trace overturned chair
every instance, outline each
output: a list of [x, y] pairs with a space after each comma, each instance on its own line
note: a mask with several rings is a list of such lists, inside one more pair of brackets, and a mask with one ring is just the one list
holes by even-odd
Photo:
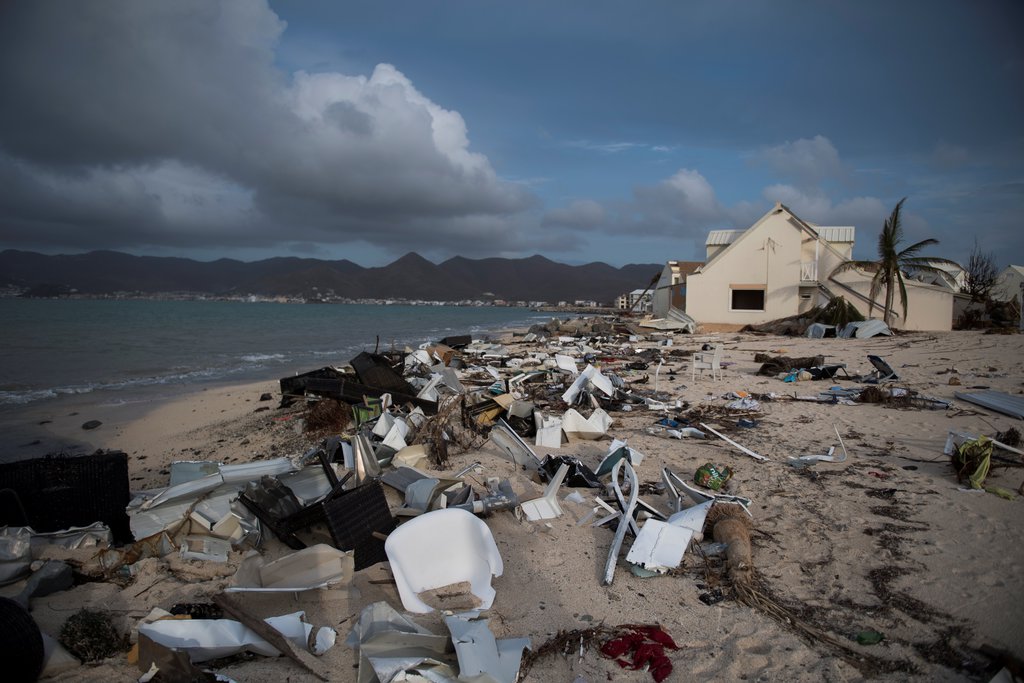
[[239, 496], [240, 502], [283, 542], [296, 551], [308, 546], [297, 534], [317, 524], [326, 524], [337, 549], [354, 551], [355, 571], [359, 570], [387, 560], [383, 538], [395, 528], [397, 522], [390, 511], [381, 482], [376, 478], [351, 489], [343, 489], [352, 472], [339, 481], [325, 452], [321, 449], [319, 457], [332, 488], [322, 499], [305, 507], [300, 504], [294, 493], [273, 477], [265, 477], [257, 483], [251, 484]]

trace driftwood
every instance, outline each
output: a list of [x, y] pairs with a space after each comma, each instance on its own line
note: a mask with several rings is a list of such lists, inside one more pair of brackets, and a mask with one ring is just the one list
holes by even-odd
[[752, 525], [750, 518], [739, 504], [716, 503], [708, 513], [706, 524], [711, 525], [714, 541], [726, 545], [726, 558], [728, 574], [734, 583], [750, 584], [753, 579], [753, 565], [750, 535]]
[[323, 681], [331, 680], [330, 674], [321, 663], [309, 653], [300, 650], [282, 634], [258, 617], [245, 610], [237, 603], [223, 593], [213, 596], [213, 602], [223, 609], [225, 613], [243, 624], [276, 648], [284, 655]]

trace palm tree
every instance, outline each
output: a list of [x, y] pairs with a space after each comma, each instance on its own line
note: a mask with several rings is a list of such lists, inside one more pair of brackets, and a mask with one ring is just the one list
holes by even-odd
[[834, 270], [832, 275], [854, 269], [859, 269], [873, 274], [869, 294], [870, 301], [869, 314], [873, 311], [879, 293], [885, 288], [884, 322], [891, 326], [895, 290], [899, 291], [904, 321], [907, 314], [907, 293], [902, 270], [910, 268], [920, 272], [937, 274], [942, 272], [935, 264], [958, 265], [949, 259], [919, 256], [919, 252], [925, 247], [938, 244], [938, 240], [931, 238], [923, 240], [899, 251], [899, 245], [903, 238], [903, 230], [901, 224], [901, 210], [906, 197], [899, 201], [886, 221], [878, 238], [878, 261], [855, 260], [845, 261]]

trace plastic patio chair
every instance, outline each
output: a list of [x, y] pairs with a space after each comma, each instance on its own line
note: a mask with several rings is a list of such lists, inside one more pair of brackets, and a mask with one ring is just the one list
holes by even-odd
[[722, 351], [721, 345], [716, 344], [711, 351], [698, 351], [693, 354], [691, 361], [691, 381], [694, 381], [698, 370], [702, 373], [706, 370], [710, 370], [712, 374], [712, 379], [722, 379], [722, 369], [721, 365]]
[[472, 593], [479, 602], [478, 609], [489, 609], [496, 593], [491, 584], [491, 576], [500, 576], [503, 571], [503, 563], [492, 535], [487, 525], [473, 514], [459, 508], [449, 508], [425, 513], [405, 523], [389, 534], [385, 543], [385, 548], [401, 601], [408, 612], [427, 613], [435, 610], [418, 596], [421, 592], [468, 581]]

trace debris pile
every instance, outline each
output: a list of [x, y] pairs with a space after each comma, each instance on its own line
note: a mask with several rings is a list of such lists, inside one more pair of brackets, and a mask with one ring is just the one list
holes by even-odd
[[[553, 640], [532, 650], [529, 633], [498, 639], [489, 619], [513, 545], [491, 531], [496, 519], [541, 536], [555, 519], [591, 528], [601, 549], [594, 583], [611, 587], [620, 568], [641, 579], [666, 582], [695, 569], [713, 585], [698, 598], [709, 605], [731, 596], [856, 659], [849, 646], [803, 623], [764, 592], [754, 565], [752, 498], [743, 495], [743, 469], [765, 467], [791, 474], [820, 463], [845, 464], [850, 454], [836, 423], [833, 447], [782, 458], [767, 440], [773, 402], [798, 399], [843, 406], [874, 403], [903, 408], [948, 408], [951, 404], [896, 385], [898, 374], [880, 356], [867, 356], [874, 372], [859, 379], [820, 356], [755, 355], [759, 374], [784, 381], [856, 379], [860, 386], [834, 386], [809, 397], [732, 390], [685, 397], [684, 370], [712, 369], [710, 383], [722, 381], [724, 344], [671, 350], [671, 335], [604, 319], [544, 322], [506, 344], [455, 335], [415, 348], [358, 354], [347, 363], [280, 378], [281, 409], [298, 410], [307, 447], [302, 452], [238, 464], [183, 459], [170, 464], [166, 486], [131, 492], [124, 452], [102, 452], [71, 462], [57, 458], [0, 467], [0, 486], [10, 498], [0, 539], [0, 582], [26, 581], [20, 602], [71, 587], [71, 563], [33, 564], [33, 546], [43, 544], [81, 551], [73, 565], [75, 576], [128, 585], [155, 563], [165, 562], [210, 578], [213, 602], [179, 614], [166, 604], [131, 624], [132, 658], [145, 674], [200, 680], [208, 674], [196, 665], [235, 655], [284, 656], [323, 680], [331, 678], [321, 659], [340, 635], [332, 626], [312, 624], [303, 610], [261, 619], [252, 608], [258, 596], [336, 590], [378, 571], [391, 601], [357, 605], [345, 643], [357, 656], [358, 681], [485, 680], [513, 683], [545, 654], [597, 650], [626, 669], [646, 669], [657, 682], [671, 676], [677, 644], [660, 624], [642, 624], [559, 631]], [[129, 637], [91, 611], [68, 618], [60, 640], [82, 661], [122, 655]], [[947, 451], [959, 477], [980, 489], [993, 462], [993, 447], [1016, 449], [995, 440], [951, 433]], [[611, 433], [628, 422], [632, 430], [680, 442], [659, 441], [671, 455], [648, 453]], [[396, 609], [399, 602], [404, 613], [442, 617], [447, 634], [429, 630]], [[661, 481], [641, 481], [641, 464], [655, 462]], [[678, 455], [693, 447], [703, 451], [685, 462]], [[499, 457], [474, 459], [484, 449]], [[997, 435], [1009, 443], [1019, 433]]]

